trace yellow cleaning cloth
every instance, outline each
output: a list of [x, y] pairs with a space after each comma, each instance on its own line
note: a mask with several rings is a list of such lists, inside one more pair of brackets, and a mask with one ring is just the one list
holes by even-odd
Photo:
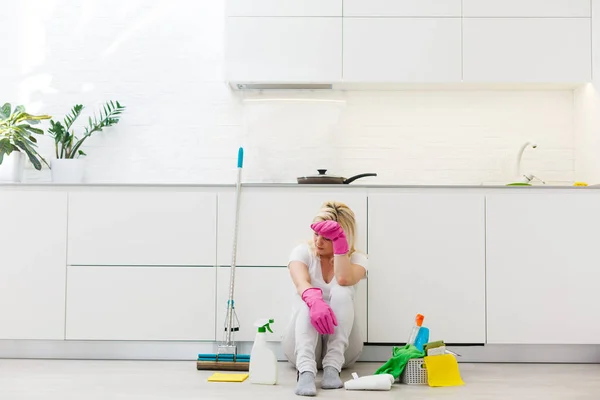
[[426, 356], [424, 359], [426, 366], [429, 386], [434, 387], [459, 386], [464, 385], [465, 384], [461, 378], [456, 358], [451, 354], [443, 354], [445, 355]]
[[235, 374], [215, 373], [207, 379], [210, 382], [242, 382], [244, 381], [248, 378], [249, 374], [245, 373], [239, 374]]

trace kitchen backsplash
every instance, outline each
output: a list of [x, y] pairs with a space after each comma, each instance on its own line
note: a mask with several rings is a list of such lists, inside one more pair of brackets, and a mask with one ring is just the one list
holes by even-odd
[[[307, 97], [320, 99], [332, 97], [343, 102], [243, 102], [241, 92], [231, 92], [223, 81], [224, 0], [178, 1], [81, 2], [76, 0], [11, 2], [8, 11], [0, 14], [0, 25], [19, 34], [5, 44], [5, 54], [17, 54], [19, 63], [0, 63], [0, 88], [5, 101], [25, 103], [30, 111], [48, 113], [60, 119], [76, 103], [87, 105], [85, 117], [107, 99], [118, 100], [127, 107], [120, 124], [95, 136], [87, 143], [88, 182], [133, 183], [234, 183], [237, 147], [246, 147], [244, 182], [294, 182], [297, 176], [316, 173], [316, 168], [327, 168], [330, 173], [347, 176], [372, 171], [380, 176], [357, 181], [366, 184], [458, 184], [505, 183], [511, 180], [517, 152], [523, 142], [535, 139], [539, 148], [525, 151], [523, 168], [550, 183], [567, 183], [575, 179], [575, 110], [573, 93], [567, 90], [511, 91], [411, 91], [351, 92], [334, 94], [312, 93]], [[27, 182], [51, 181], [49, 171], [27, 170]], [[42, 140], [41, 148], [49, 158], [54, 148], [48, 140]]]

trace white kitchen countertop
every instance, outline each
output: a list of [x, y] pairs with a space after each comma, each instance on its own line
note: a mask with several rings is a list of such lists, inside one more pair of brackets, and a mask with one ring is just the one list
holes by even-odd
[[[242, 182], [242, 186], [246, 187], [261, 188], [291, 188], [295, 187], [304, 188], [360, 188], [367, 189], [371, 188], [376, 189], [384, 188], [395, 189], [493, 189], [516, 190], [535, 190], [560, 189], [579, 190], [600, 189], [600, 185], [581, 186], [563, 185], [544, 185], [540, 184], [531, 186], [482, 185], [474, 185], [459, 184], [455, 185], [447, 184], [438, 184], [440, 185], [426, 184], [421, 185], [413, 184], [360, 184], [356, 183], [346, 184], [299, 184], [291, 182], [289, 183], [262, 183]], [[156, 187], [172, 188], [174, 187], [191, 188], [218, 188], [235, 187], [235, 183], [219, 183], [215, 184], [205, 183], [92, 183], [70, 184], [61, 184], [49, 182], [44, 182], [6, 183], [0, 182], [0, 187], [7, 187], [14, 188], [25, 187], [29, 188], [36, 187], [52, 188], [67, 187]]]

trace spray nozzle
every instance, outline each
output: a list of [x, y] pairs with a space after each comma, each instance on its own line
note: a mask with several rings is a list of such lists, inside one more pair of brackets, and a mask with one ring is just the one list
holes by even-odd
[[254, 326], [258, 328], [258, 332], [263, 333], [265, 333], [267, 329], [269, 332], [274, 333], [271, 329], [270, 324], [274, 323], [274, 319], [260, 319], [254, 323]]

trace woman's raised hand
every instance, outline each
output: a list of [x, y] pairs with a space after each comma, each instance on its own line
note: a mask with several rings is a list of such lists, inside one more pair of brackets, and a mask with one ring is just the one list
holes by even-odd
[[348, 242], [344, 231], [340, 224], [336, 221], [330, 220], [326, 220], [311, 224], [311, 228], [318, 234], [332, 241], [334, 253], [336, 255], [342, 255], [348, 253], [349, 249]]

